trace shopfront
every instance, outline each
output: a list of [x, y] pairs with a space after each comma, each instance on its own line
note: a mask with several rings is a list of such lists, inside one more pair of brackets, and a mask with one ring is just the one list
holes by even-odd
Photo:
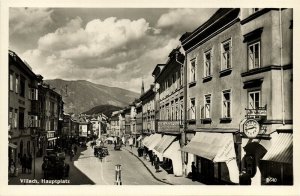
[[293, 133], [287, 133], [275, 132], [271, 134], [271, 138], [272, 143], [270, 148], [268, 151], [260, 161], [261, 173], [261, 185], [293, 185]]
[[234, 133], [226, 133], [204, 132], [197, 132], [196, 134], [187, 145], [180, 149], [182, 151], [196, 155], [196, 165], [198, 172], [198, 180], [203, 182], [207, 184], [234, 184], [239, 183], [239, 171], [236, 159], [236, 150], [234, 144]]

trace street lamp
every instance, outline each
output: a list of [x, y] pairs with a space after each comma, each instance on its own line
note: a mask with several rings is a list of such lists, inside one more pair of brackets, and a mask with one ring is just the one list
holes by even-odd
[[121, 166], [122, 165], [118, 164], [116, 165], [115, 166], [115, 185], [122, 185], [121, 176]]

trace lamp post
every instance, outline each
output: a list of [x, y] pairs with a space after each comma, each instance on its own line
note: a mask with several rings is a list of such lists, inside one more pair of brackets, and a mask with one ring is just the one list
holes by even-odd
[[121, 176], [121, 166], [122, 165], [118, 164], [116, 165], [115, 166], [115, 185], [122, 185]]

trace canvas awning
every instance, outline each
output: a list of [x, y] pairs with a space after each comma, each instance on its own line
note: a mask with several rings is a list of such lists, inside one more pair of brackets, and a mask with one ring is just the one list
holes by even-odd
[[51, 138], [47, 138], [48, 141], [56, 140], [57, 138], [58, 137], [55, 137]]
[[17, 147], [18, 146], [12, 143], [9, 143], [9, 147], [16, 149]]
[[231, 159], [236, 158], [235, 150], [234, 149], [233, 134], [231, 133], [215, 133], [201, 132], [197, 132], [196, 134], [188, 144], [181, 149], [182, 151], [191, 153], [207, 159], [211, 160], [215, 162], [226, 162], [226, 161]]
[[147, 146], [153, 136], [154, 135], [150, 135], [150, 136], [145, 137], [142, 142], [144, 146]]
[[291, 133], [278, 133], [276, 132], [271, 135], [271, 143], [272, 143], [270, 148], [267, 152], [262, 159], [263, 160], [267, 161], [271, 161], [283, 163], [293, 163], [293, 134]]
[[137, 139], [137, 141], [140, 141], [142, 138], [141, 134]]
[[181, 154], [179, 141], [175, 141], [169, 146], [163, 154], [163, 158], [164, 157], [168, 158], [172, 160], [173, 170], [175, 176], [182, 176], [183, 172], [182, 165], [182, 158]]
[[236, 160], [236, 155], [234, 147], [233, 134], [231, 133], [219, 133], [201, 132], [197, 132], [196, 134], [188, 144], [180, 150], [191, 153], [210, 160], [214, 162], [225, 162], [229, 171], [229, 176], [231, 181], [235, 183], [239, 183], [239, 171]]
[[156, 145], [161, 139], [161, 134], [154, 134], [150, 142], [149, 141], [149, 145], [147, 146], [149, 150], [153, 150]]
[[162, 153], [169, 147], [171, 143], [175, 140], [176, 136], [164, 135], [154, 148], [157, 152]]

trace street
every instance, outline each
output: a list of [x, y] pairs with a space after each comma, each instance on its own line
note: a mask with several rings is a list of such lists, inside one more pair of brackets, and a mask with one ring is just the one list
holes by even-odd
[[[70, 170], [69, 177], [66, 177], [67, 183], [63, 182], [58, 184], [65, 185], [67, 184], [72, 185], [88, 184], [105, 185], [114, 185], [115, 179], [115, 164], [121, 164], [121, 175], [122, 185], [163, 185], [164, 183], [157, 181], [139, 160], [125, 149], [118, 151], [113, 150], [113, 145], [107, 145], [109, 150], [109, 155], [105, 157], [102, 161], [98, 158], [94, 156], [94, 151], [88, 144], [88, 148], [79, 148], [78, 154], [74, 158], [72, 162], [70, 160], [67, 154], [65, 162], [70, 165]], [[42, 158], [40, 157], [36, 159], [36, 174], [34, 179], [33, 175], [33, 171], [31, 174], [25, 174], [21, 173], [16, 177], [9, 177], [9, 185], [33, 184], [46, 185], [50, 185], [41, 179], [43, 179], [43, 173], [41, 169], [42, 162]], [[27, 179], [32, 180], [36, 179], [37, 183], [26, 181]]]
[[124, 150], [116, 151], [113, 149], [113, 145], [107, 145], [109, 150], [109, 155], [105, 157], [102, 161], [98, 158], [94, 157], [93, 150], [90, 146], [84, 151], [82, 151], [77, 161], [74, 162], [74, 164], [79, 170], [90, 178], [95, 184], [100, 185], [113, 185], [115, 181], [115, 164], [121, 164], [121, 177], [123, 185], [157, 185], [164, 184], [154, 179], [149, 172], [135, 156], [131, 155], [128, 151]]

